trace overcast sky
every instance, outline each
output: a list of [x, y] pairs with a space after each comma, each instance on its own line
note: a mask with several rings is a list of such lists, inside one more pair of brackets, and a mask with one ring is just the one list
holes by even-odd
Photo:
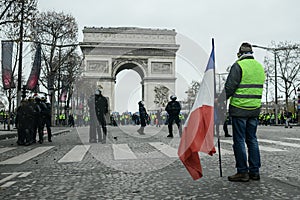
[[[211, 50], [211, 38], [215, 38], [216, 67], [216, 71], [220, 73], [225, 72], [226, 68], [235, 61], [237, 51], [241, 43], [245, 41], [263, 46], [269, 46], [271, 42], [289, 41], [299, 43], [300, 35], [300, 25], [299, 27], [300, 16], [299, 12], [300, 4], [300, 0], [253, 0], [249, 1], [239, 0], [134, 0], [39, 0], [38, 7], [40, 11], [53, 10], [68, 13], [74, 16], [79, 26], [79, 41], [82, 41], [82, 30], [84, 26], [93, 27], [123, 27], [127, 26], [134, 27], [150, 28], [175, 29], [179, 37], [178, 41], [183, 48], [186, 47], [186, 52], [179, 52], [177, 59], [177, 79], [180, 84], [175, 92], [179, 98], [184, 98], [184, 88], [181, 88], [182, 85], [186, 86], [193, 80], [201, 80], [208, 57]], [[117, 84], [126, 79], [126, 76], [135, 77], [136, 81], [130, 89], [134, 93], [140, 93], [136, 85], [140, 78], [133, 72], [126, 72], [118, 76]], [[270, 56], [270, 54], [260, 49], [254, 49], [255, 56], [259, 61], [263, 62], [264, 56]], [[135, 98], [130, 97], [128, 104], [135, 102]], [[199, 60], [193, 60], [199, 51]], [[126, 109], [117, 105], [121, 112]], [[122, 94], [117, 90], [117, 96]]]

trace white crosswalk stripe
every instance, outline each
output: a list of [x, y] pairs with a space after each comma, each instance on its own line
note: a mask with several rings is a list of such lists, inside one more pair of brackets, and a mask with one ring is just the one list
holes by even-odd
[[300, 141], [300, 138], [283, 138], [285, 139], [294, 141], [297, 140], [295, 141]]
[[[233, 153], [233, 151], [231, 150], [227, 150], [221, 147], [221, 155], [232, 155]], [[219, 151], [217, 150], [219, 150], [216, 146], [216, 154], [219, 154]]]
[[157, 149], [164, 154], [169, 157], [178, 157], [177, 152], [178, 150], [177, 149], [170, 146], [164, 143], [160, 142], [153, 142], [149, 143], [149, 144]]
[[90, 145], [77, 145], [72, 149], [63, 157], [57, 162], [59, 163], [63, 163], [74, 162], [78, 162], [82, 161], [83, 158], [88, 151], [90, 147]]
[[[262, 151], [273, 152], [279, 152], [286, 151], [286, 150], [275, 148], [264, 146], [263, 145], [259, 145], [259, 149]], [[233, 144], [233, 141], [231, 140], [223, 140], [220, 142], [231, 144]]]
[[5, 148], [0, 148], [0, 154], [17, 148], [13, 147], [3, 147]]
[[[104, 157], [115, 161], [133, 160], [151, 158], [155, 159], [160, 158], [165, 158], [165, 156], [172, 158], [176, 158], [178, 157], [177, 153], [178, 149], [175, 143], [171, 145], [163, 142], [149, 142], [148, 144], [154, 148], [145, 156], [140, 156], [144, 153], [136, 152], [135, 147], [131, 148], [128, 143], [122, 144], [107, 144], [104, 146], [97, 144], [76, 145], [65, 153], [57, 162], [62, 164], [64, 163], [79, 162], [83, 161], [89, 150], [92, 155], [94, 151], [98, 152], [97, 147], [105, 147], [108, 151], [104, 152], [109, 156]], [[15, 156], [7, 159], [0, 162], [0, 165], [21, 164], [35, 157], [40, 155], [49, 150], [55, 146], [45, 146], [43, 147], [37, 147], [24, 153]], [[257, 139], [260, 143], [259, 147], [261, 151], [270, 152], [284, 152], [288, 151], [283, 147], [294, 147], [299, 148], [300, 144], [264, 139]], [[233, 140], [221, 140], [221, 155], [233, 155], [233, 151], [231, 146], [230, 148], [224, 144], [233, 144]], [[16, 147], [2, 147], [0, 150], [0, 154], [10, 151], [16, 150]], [[299, 141], [299, 138], [282, 138], [288, 140]], [[208, 156], [205, 154], [201, 153], [201, 156]], [[273, 146], [282, 146], [282, 148], [275, 147]], [[102, 151], [100, 156], [104, 156]], [[147, 152], [147, 147], [142, 151], [146, 150]], [[217, 154], [219, 153], [216, 147]]]
[[129, 144], [112, 144], [113, 153], [115, 161], [116, 160], [122, 160], [133, 159], [137, 159], [136, 155], [133, 152], [128, 145]]
[[263, 139], [259, 139], [260, 142], [262, 142], [274, 144], [284, 146], [293, 147], [300, 148], [300, 144], [293, 143], [289, 143], [280, 141], [271, 140]]
[[38, 147], [31, 150], [27, 152], [11, 158], [0, 162], [1, 165], [6, 164], [21, 164], [41, 154], [45, 152], [54, 147], [55, 146], [47, 146], [45, 147]]

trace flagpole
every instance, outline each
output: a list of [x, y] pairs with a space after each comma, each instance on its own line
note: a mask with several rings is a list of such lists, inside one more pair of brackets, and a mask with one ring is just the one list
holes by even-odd
[[[217, 134], [217, 139], [218, 149], [219, 159], [219, 163], [220, 177], [222, 177], [222, 163], [221, 152], [220, 139], [219, 128], [216, 130], [218, 131]], [[215, 70], [216, 66], [213, 71], [214, 75], [214, 100], [217, 97], [216, 92], [216, 83], [215, 74]], [[212, 38], [212, 45], [214, 51], [214, 38]], [[218, 126], [219, 126], [219, 123], [215, 124]], [[214, 64], [215, 62], [215, 57], [214, 59]], [[214, 54], [215, 56], [215, 51]], [[214, 128], [215, 129], [215, 125]], [[215, 132], [215, 130], [213, 131]]]

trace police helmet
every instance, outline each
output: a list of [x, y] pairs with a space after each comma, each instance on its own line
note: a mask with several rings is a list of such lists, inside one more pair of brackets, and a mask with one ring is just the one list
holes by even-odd
[[170, 98], [171, 100], [175, 101], [177, 99], [176, 95], [171, 95]]
[[95, 95], [100, 95], [101, 94], [101, 90], [97, 89], [96, 88]]
[[139, 101], [138, 103], [140, 106], [144, 106], [144, 102], [143, 101]]

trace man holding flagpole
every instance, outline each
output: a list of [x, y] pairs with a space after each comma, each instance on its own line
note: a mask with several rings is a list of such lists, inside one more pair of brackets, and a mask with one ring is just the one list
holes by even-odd
[[[232, 118], [233, 140], [233, 149], [235, 157], [237, 172], [236, 174], [228, 177], [228, 181], [246, 182], [250, 179], [255, 180], [260, 180], [259, 169], [261, 164], [259, 148], [256, 134], [258, 122], [258, 117], [260, 113], [262, 93], [263, 91], [263, 86], [265, 79], [264, 67], [257, 61], [254, 58], [251, 44], [247, 43], [242, 43], [237, 54], [238, 60], [233, 64], [231, 68], [225, 84], [226, 98], [230, 99], [229, 110], [229, 114]], [[245, 143], [247, 144], [248, 150], [248, 160], [247, 157]]]

